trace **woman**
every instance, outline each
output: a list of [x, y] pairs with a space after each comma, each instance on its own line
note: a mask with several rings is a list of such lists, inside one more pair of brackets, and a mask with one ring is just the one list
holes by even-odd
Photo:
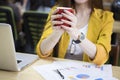
[[[55, 46], [58, 45], [58, 57], [61, 58], [73, 59], [77, 60], [81, 60], [89, 62], [92, 62], [98, 65], [102, 65], [103, 64], [108, 60], [109, 56], [109, 52], [111, 49], [111, 37], [113, 25], [114, 20], [113, 19], [113, 15], [111, 12], [107, 11], [103, 11], [102, 9], [97, 9], [101, 7], [97, 6], [98, 2], [102, 0], [71, 0], [72, 6], [73, 9], [74, 7], [75, 13], [73, 14], [68, 11], [64, 10], [64, 14], [63, 12], [62, 15], [58, 14], [55, 14], [59, 11], [55, 9], [57, 6], [61, 6], [61, 4], [56, 6], [53, 8], [52, 9], [47, 20], [47, 22], [42, 36], [41, 37], [40, 41], [38, 42], [36, 50], [38, 55], [41, 57], [47, 57], [51, 55], [54, 55], [53, 51], [55, 51]], [[69, 19], [69, 21], [65, 20], [57, 21], [56, 19], [61, 17], [63, 16]], [[64, 25], [58, 26], [54, 26], [57, 24], [62, 24], [64, 23], [68, 24], [72, 27], [68, 27]], [[61, 0], [60, 2], [62, 2]]]
[[21, 14], [22, 16], [25, 11], [26, 11], [27, 7], [28, 0], [14, 0], [14, 4], [18, 6], [21, 10]]

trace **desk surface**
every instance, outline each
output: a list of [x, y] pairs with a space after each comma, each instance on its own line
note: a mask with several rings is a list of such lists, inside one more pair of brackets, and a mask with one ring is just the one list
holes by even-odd
[[[32, 68], [32, 66], [39, 65], [48, 64], [52, 62], [52, 60], [47, 60], [42, 59], [38, 60], [34, 63], [33, 64], [26, 67], [21, 71], [19, 72], [14, 72], [4, 71], [0, 70], [0, 80], [43, 80], [42, 76], [40, 76], [40, 74]], [[120, 79], [120, 67], [114, 66], [112, 67], [113, 71], [113, 76], [119, 79]]]

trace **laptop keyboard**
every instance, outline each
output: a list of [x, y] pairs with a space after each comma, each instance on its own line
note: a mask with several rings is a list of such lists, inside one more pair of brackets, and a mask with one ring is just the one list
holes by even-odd
[[23, 61], [21, 60], [17, 60], [17, 64], [18, 64]]

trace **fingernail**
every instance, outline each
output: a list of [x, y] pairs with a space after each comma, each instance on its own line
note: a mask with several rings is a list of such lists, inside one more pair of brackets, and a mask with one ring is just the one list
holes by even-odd
[[64, 11], [66, 11], [65, 9]]

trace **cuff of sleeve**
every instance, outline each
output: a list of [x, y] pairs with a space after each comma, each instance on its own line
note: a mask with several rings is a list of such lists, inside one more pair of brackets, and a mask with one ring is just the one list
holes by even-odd
[[108, 58], [107, 51], [105, 51], [104, 47], [100, 45], [96, 45], [97, 47], [97, 51], [95, 56], [93, 60], [89, 58], [88, 59], [89, 61], [94, 63], [100, 66], [101, 65], [102, 65], [106, 62]]

